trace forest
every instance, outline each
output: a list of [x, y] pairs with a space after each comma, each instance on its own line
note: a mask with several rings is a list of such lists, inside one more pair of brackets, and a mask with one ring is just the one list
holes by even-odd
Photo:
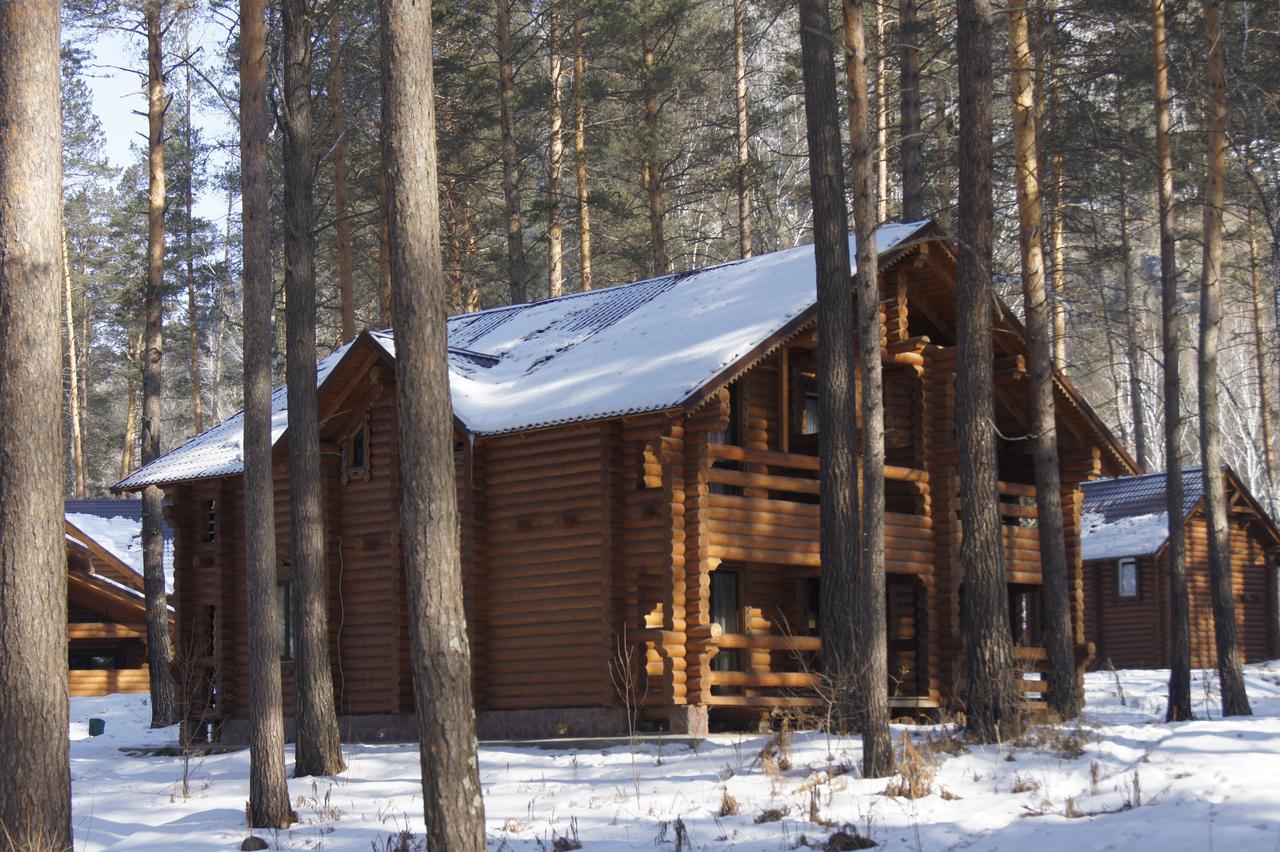
[[[620, 283], [809, 242], [812, 233], [795, 4], [769, 1], [563, 2], [436, 2], [434, 9], [443, 252], [452, 314]], [[1148, 9], [1122, 0], [1045, 0], [1033, 4], [1030, 31], [1047, 265], [1058, 362], [1140, 460], [1153, 470], [1163, 469], [1158, 217]], [[239, 163], [235, 157], [236, 15], [226, 4], [172, 3], [161, 8], [164, 105], [163, 447], [171, 448], [240, 408]], [[139, 88], [147, 82], [143, 14], [74, 1], [64, 10], [63, 93], [67, 279], [64, 337], [67, 354], [68, 493], [100, 495], [141, 462], [139, 417], [147, 222], [147, 150], [122, 172], [103, 163], [103, 133], [83, 77], [98, 73], [92, 50], [105, 29], [131, 33]], [[1228, 139], [1223, 277], [1222, 424], [1227, 459], [1268, 502], [1273, 501], [1278, 383], [1275, 324], [1280, 236], [1280, 167], [1276, 8], [1240, 0], [1223, 17]], [[390, 325], [379, 162], [380, 89], [377, 3], [317, 3], [312, 99], [318, 342], [323, 355], [362, 328]], [[953, 5], [930, 0], [869, 6], [868, 57], [880, 221], [934, 218], [954, 234], [958, 187], [958, 86]], [[1170, 4], [1168, 23], [1177, 287], [1187, 370], [1194, 359], [1206, 129], [1203, 27], [1197, 4]], [[996, 49], [994, 279], [1015, 305], [1020, 298], [1013, 132], [1007, 55]], [[276, 180], [272, 206], [274, 302], [283, 310], [283, 198]], [[1195, 455], [1196, 383], [1183, 382], [1182, 452]], [[193, 112], [225, 115], [222, 138], [193, 128]], [[275, 343], [275, 382], [284, 379], [283, 325]], [[272, 28], [273, 86], [280, 86], [278, 28]], [[205, 220], [192, 213], [192, 196], [220, 214]], [[282, 146], [271, 144], [272, 175], [282, 175]], [[219, 38], [190, 44], [192, 28]]]
[[[956, 844], [1025, 849], [1019, 819], [1118, 827], [1138, 839], [1162, 818], [1188, 822], [1171, 848], [1197, 848], [1205, 780], [1230, 772], [1233, 846], [1273, 846], [1265, 779], [1279, 741], [1276, 662], [1243, 647], [1254, 636], [1280, 651], [1277, 421], [1280, 390], [1280, 9], [1262, 0], [1009, 0], [798, 0], [244, 0], [0, 1], [0, 690], [0, 850], [171, 844], [395, 849], [580, 848], [578, 817], [605, 844], [695, 848], [690, 832], [756, 848], [925, 848]], [[495, 368], [507, 355], [454, 347], [446, 318], [502, 306], [548, 318], [569, 296], [655, 277], [673, 287], [709, 266], [794, 248], [815, 297], [770, 335], [673, 402], [486, 432], [458, 418], [456, 358]], [[1160, 599], [1168, 669], [1116, 671], [1087, 634], [1087, 564], [1086, 486], [1129, 484], [1163, 472], [1146, 508], [1161, 537], [1154, 584], [1126, 550], [1090, 576], [1115, 577], [1114, 605]], [[65, 500], [139, 491], [136, 577], [114, 589], [143, 609], [140, 622], [87, 621], [67, 577], [83, 578]], [[145, 648], [148, 693], [67, 697], [71, 647], [92, 625]], [[347, 593], [365, 582], [384, 618], [355, 659], [389, 661], [392, 710], [360, 735], [348, 695]], [[906, 266], [888, 308], [878, 278], [895, 238], [917, 253], [923, 293], [947, 287], [947, 343], [909, 330]], [[488, 677], [520, 683], [521, 712], [555, 724], [550, 756], [526, 740], [477, 740]], [[783, 359], [767, 398], [786, 436], [788, 382], [800, 375], [803, 454], [741, 438], [769, 428], [746, 377], [763, 353]], [[812, 633], [769, 632], [778, 616], [736, 598], [761, 562], [811, 599]], [[917, 468], [888, 463], [887, 373], [940, 403], [899, 449], [923, 448]], [[889, 648], [927, 658], [930, 631], [948, 631], [949, 695], [927, 686], [904, 706]], [[122, 125], [94, 94], [95, 80], [124, 77], [146, 126], [124, 167], [106, 155]], [[213, 428], [222, 462], [164, 478], [165, 454]], [[568, 666], [595, 691], [578, 706], [543, 705], [539, 682]], [[598, 516], [566, 510], [535, 530], [542, 482], [586, 494]], [[543, 651], [532, 639], [560, 629], [576, 583], [588, 637]], [[610, 740], [575, 739], [557, 714], [597, 709], [614, 723]], [[353, 580], [338, 527], [344, 512], [362, 519]], [[499, 675], [486, 669], [503, 628], [516, 652]], [[352, 427], [338, 435], [324, 413], [335, 398], [351, 405]], [[579, 756], [605, 796], [579, 797]], [[657, 770], [669, 745], [690, 781]], [[324, 381], [339, 366], [363, 378], [338, 390]], [[1013, 407], [1024, 435], [1001, 434], [1000, 413]], [[909, 492], [913, 532], [890, 529]], [[901, 556], [903, 538], [928, 539], [924, 556]], [[141, 745], [102, 737], [109, 718]], [[893, 610], [893, 574], [915, 603]], [[773, 669], [770, 654], [786, 650], [800, 669]], [[1038, 781], [1002, 765], [1022, 759], [1037, 767]], [[523, 593], [523, 621], [497, 622]], [[164, 521], [176, 530], [168, 578]], [[374, 448], [397, 458], [369, 473]], [[903, 805], [876, 823], [880, 798]], [[1014, 406], [1001, 380], [1023, 383]]]

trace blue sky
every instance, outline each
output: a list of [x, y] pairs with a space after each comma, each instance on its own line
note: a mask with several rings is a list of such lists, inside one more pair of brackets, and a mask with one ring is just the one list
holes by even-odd
[[[98, 33], [86, 46], [94, 55], [85, 63], [86, 81], [93, 95], [94, 110], [101, 122], [105, 137], [105, 154], [114, 166], [123, 168], [138, 160], [147, 133], [146, 102], [143, 78], [128, 69], [144, 70], [144, 39], [137, 34], [112, 30]], [[198, 60], [205, 65], [221, 50], [225, 32], [214, 22], [202, 17], [194, 23], [191, 34], [192, 45], [206, 45]], [[231, 131], [230, 120], [225, 111], [202, 109], [198, 97], [192, 122], [211, 140], [225, 136]], [[221, 226], [226, 217], [226, 198], [218, 192], [196, 199], [196, 214]], [[170, 31], [168, 67], [180, 52], [181, 28], [176, 24]], [[173, 89], [183, 84], [181, 71], [170, 70], [169, 84]], [[81, 32], [64, 32], [64, 37], [80, 36]], [[197, 78], [193, 85], [203, 87]]]

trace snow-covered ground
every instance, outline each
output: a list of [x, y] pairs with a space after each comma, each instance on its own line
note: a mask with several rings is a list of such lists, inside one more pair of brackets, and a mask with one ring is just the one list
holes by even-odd
[[[685, 849], [724, 848], [767, 850], [823, 847], [840, 825], [849, 824], [887, 850], [971, 849], [1082, 852], [1095, 849], [1280, 851], [1280, 660], [1246, 670], [1255, 717], [1219, 719], [1215, 678], [1197, 671], [1194, 680], [1197, 722], [1164, 725], [1165, 671], [1098, 672], [1087, 676], [1088, 711], [1080, 722], [1035, 733], [1034, 742], [946, 753], [944, 728], [895, 727], [895, 737], [909, 732], [937, 768], [928, 795], [915, 799], [887, 797], [885, 780], [858, 780], [859, 744], [810, 733], [792, 735], [786, 754], [759, 759], [770, 738], [762, 735], [717, 735], [698, 747], [644, 745], [597, 751], [547, 751], [530, 748], [484, 747], [480, 758], [491, 849], [574, 849], [556, 839], [576, 836], [588, 850], [673, 849], [682, 835]], [[71, 699], [71, 748], [76, 849], [224, 850], [238, 848], [244, 834], [248, 752], [212, 755], [191, 763], [190, 797], [182, 795], [180, 757], [126, 757], [120, 747], [165, 743], [174, 730], [149, 731], [145, 695]], [[390, 836], [410, 831], [409, 849], [421, 849], [421, 796], [416, 745], [348, 746], [349, 771], [337, 778], [290, 780], [290, 791], [300, 821], [290, 830], [263, 834], [274, 849], [387, 850]], [[106, 734], [90, 739], [87, 719], [105, 718]]]

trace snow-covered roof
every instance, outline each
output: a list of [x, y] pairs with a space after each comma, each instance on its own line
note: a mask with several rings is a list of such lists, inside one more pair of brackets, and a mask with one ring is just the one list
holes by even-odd
[[[816, 270], [813, 247], [807, 245], [698, 270], [536, 302], [455, 316], [448, 320], [449, 364], [454, 415], [474, 435], [489, 435], [666, 409], [681, 405], [816, 305]], [[239, 474], [243, 468], [243, 417], [238, 413], [117, 483], [115, 490], [135, 490], [147, 485]], [[877, 232], [877, 248], [882, 254], [894, 250], [928, 227], [928, 222], [883, 225]], [[278, 441], [287, 427], [287, 400], [283, 385], [273, 393], [272, 441]], [[347, 344], [319, 363], [317, 382], [322, 385], [352, 344]], [[391, 332], [370, 333], [392, 357], [395, 349]], [[857, 256], [850, 238], [850, 260]]]
[[[1142, 557], [1154, 555], [1162, 548], [1168, 537], [1168, 518], [1166, 502], [1166, 474], [1162, 472], [1141, 476], [1116, 478], [1082, 483], [1083, 500], [1082, 513], [1082, 559], [1087, 560], [1114, 559], [1124, 557]], [[1182, 470], [1184, 520], [1199, 503], [1203, 495], [1203, 481], [1199, 467]]]
[[[68, 500], [65, 505], [65, 518], [75, 529], [76, 533], [67, 536], [76, 541], [82, 536], [92, 539], [95, 543], [141, 577], [143, 573], [143, 550], [141, 540], [141, 500], [114, 500], [78, 501]], [[162, 524], [165, 535], [163, 562], [167, 591], [173, 591], [173, 550], [172, 531]]]

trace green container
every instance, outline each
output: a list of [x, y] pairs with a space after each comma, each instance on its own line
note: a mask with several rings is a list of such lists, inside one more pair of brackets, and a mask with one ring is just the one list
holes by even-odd
[[91, 718], [89, 721], [89, 726], [88, 728], [90, 737], [95, 737], [104, 734], [105, 730], [105, 720], [100, 718]]

